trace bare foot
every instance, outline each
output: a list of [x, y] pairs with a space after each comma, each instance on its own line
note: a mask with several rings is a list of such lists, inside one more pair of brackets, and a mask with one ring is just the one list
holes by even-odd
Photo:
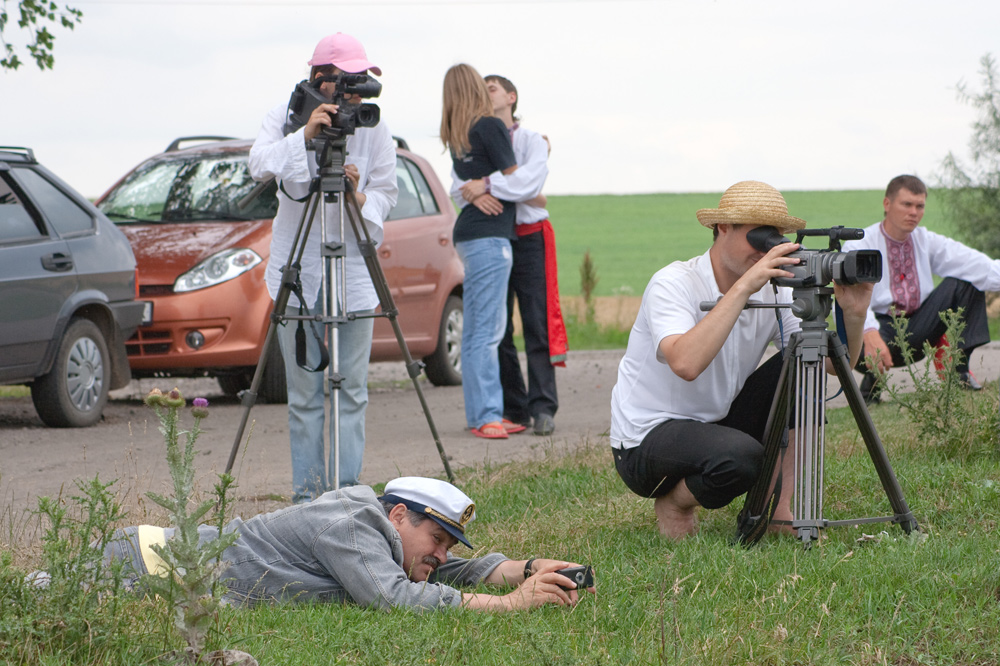
[[[793, 536], [797, 535], [797, 530], [790, 525], [794, 518], [790, 510], [786, 507], [779, 506], [776, 511], [767, 529], [767, 533], [789, 535]], [[788, 524], [777, 524], [773, 521], [781, 521]]]
[[797, 536], [797, 530], [790, 524], [776, 524], [772, 522], [768, 525], [767, 532], [769, 533], [782, 535]]
[[664, 537], [675, 540], [679, 540], [698, 532], [696, 510], [699, 505], [697, 501], [688, 489], [685, 481], [682, 481], [667, 494], [657, 498], [654, 503], [659, 531]]

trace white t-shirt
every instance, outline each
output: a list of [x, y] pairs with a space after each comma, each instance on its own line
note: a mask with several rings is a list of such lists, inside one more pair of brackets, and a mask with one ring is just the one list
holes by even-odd
[[[617, 382], [612, 392], [611, 445], [616, 448], [630, 448], [638, 446], [651, 429], [667, 419], [687, 419], [710, 423], [723, 419], [747, 379], [758, 366], [770, 342], [785, 344], [792, 333], [800, 329], [800, 320], [787, 308], [750, 308], [742, 312], [719, 353], [698, 377], [690, 382], [678, 377], [658, 354], [659, 343], [668, 336], [687, 333], [708, 313], [700, 309], [700, 303], [717, 301], [722, 295], [715, 280], [709, 253], [683, 262], [674, 262], [654, 274], [644, 293], [639, 312], [630, 334], [626, 352], [619, 366]], [[777, 301], [771, 284], [767, 284], [748, 301], [754, 303], [791, 303], [791, 288], [778, 288]], [[778, 316], [783, 323], [779, 329]]]

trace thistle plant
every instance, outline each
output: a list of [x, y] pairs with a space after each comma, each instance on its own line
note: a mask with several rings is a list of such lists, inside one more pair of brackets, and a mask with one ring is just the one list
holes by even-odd
[[998, 420], [993, 391], [983, 391], [981, 396], [964, 390], [956, 368], [965, 361], [965, 356], [959, 347], [965, 327], [961, 309], [941, 311], [940, 316], [946, 327], [945, 337], [949, 345], [939, 348], [924, 342], [923, 355], [934, 362], [923, 364], [914, 362], [916, 354], [907, 339], [907, 321], [904, 315], [893, 315], [894, 343], [899, 349], [905, 365], [905, 371], [913, 385], [913, 390], [904, 392], [899, 385], [888, 383], [888, 373], [879, 377], [879, 384], [891, 397], [898, 409], [906, 411], [919, 428], [922, 439], [935, 443], [951, 455], [970, 453], [984, 442], [995, 441], [998, 424]]
[[[165, 394], [155, 388], [145, 399], [145, 403], [156, 412], [166, 444], [168, 464], [173, 483], [173, 497], [167, 497], [151, 492], [146, 494], [151, 500], [169, 512], [174, 528], [173, 536], [162, 546], [152, 545], [153, 551], [161, 557], [167, 569], [165, 576], [149, 576], [148, 590], [167, 600], [172, 608], [175, 626], [188, 645], [188, 653], [194, 662], [200, 658], [205, 646], [205, 638], [221, 604], [222, 587], [219, 580], [227, 564], [222, 559], [223, 551], [237, 540], [237, 533], [223, 533], [227, 503], [227, 494], [233, 485], [233, 477], [221, 473], [215, 488], [215, 498], [197, 503], [193, 500], [195, 443], [200, 433], [200, 423], [208, 414], [208, 400], [196, 397], [192, 406], [193, 425], [189, 431], [180, 431], [179, 418], [186, 401], [177, 388]], [[216, 528], [215, 532], [207, 531], [205, 540], [199, 539], [199, 525], [207, 515]], [[185, 434], [185, 444], [181, 447], [180, 438]]]

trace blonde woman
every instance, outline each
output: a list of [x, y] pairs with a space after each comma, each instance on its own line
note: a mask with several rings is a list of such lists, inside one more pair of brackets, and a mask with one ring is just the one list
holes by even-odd
[[[463, 390], [467, 423], [473, 435], [490, 439], [506, 439], [509, 432], [519, 432], [525, 427], [503, 421], [503, 397], [499, 374], [498, 348], [506, 326], [506, 293], [512, 262], [511, 239], [515, 238], [515, 208], [512, 202], [498, 201], [487, 193], [461, 210], [453, 232], [455, 247], [464, 264], [462, 358]], [[441, 139], [451, 154], [456, 175], [463, 180], [485, 179], [496, 170], [508, 175], [517, 169], [510, 136], [504, 123], [493, 115], [493, 106], [484, 81], [477, 71], [469, 65], [459, 64], [449, 69], [444, 78]]]

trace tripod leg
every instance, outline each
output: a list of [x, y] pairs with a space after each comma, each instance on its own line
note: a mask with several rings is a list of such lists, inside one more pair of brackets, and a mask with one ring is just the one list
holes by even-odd
[[318, 207], [319, 195], [313, 195], [308, 204], [304, 207], [295, 238], [287, 260], [282, 270], [282, 281], [271, 312], [269, 326], [250, 388], [241, 393], [241, 404], [243, 411], [225, 471], [226, 475], [231, 473], [251, 411], [255, 403], [266, 366], [269, 351], [276, 343], [276, 326], [284, 318], [289, 297], [299, 279], [301, 257]]
[[907, 534], [919, 530], [919, 526], [912, 512], [908, 506], [865, 403], [849, 366], [846, 346], [842, 343], [834, 332], [829, 331], [829, 346], [834, 352], [831, 359], [851, 410], [895, 515], [894, 522], [898, 523]]
[[737, 519], [737, 541], [748, 547], [756, 543], [764, 535], [774, 511], [780, 490], [781, 479], [772, 491], [771, 482], [779, 460], [779, 454], [787, 445], [787, 414], [791, 393], [790, 372], [794, 349], [797, 345], [799, 337], [797, 333], [792, 336], [784, 357], [778, 383], [765, 429], [764, 442], [764, 463], [757, 481], [747, 494], [743, 507]]
[[358, 245], [377, 293], [383, 314], [389, 319], [404, 359], [405, 366], [414, 386], [449, 482], [455, 483], [455, 479], [418, 379], [423, 369], [423, 364], [412, 358], [397, 319], [398, 311], [377, 255], [376, 247], [361, 216], [354, 192], [349, 189], [347, 193], [351, 203], [347, 208], [349, 221], [358, 240]]
[[826, 372], [822, 354], [811, 354], [809, 359], [797, 354], [795, 359], [797, 382], [797, 397], [794, 424], [795, 497], [793, 527], [805, 545], [819, 538], [819, 529], [824, 526], [823, 513], [823, 487], [824, 469]]

